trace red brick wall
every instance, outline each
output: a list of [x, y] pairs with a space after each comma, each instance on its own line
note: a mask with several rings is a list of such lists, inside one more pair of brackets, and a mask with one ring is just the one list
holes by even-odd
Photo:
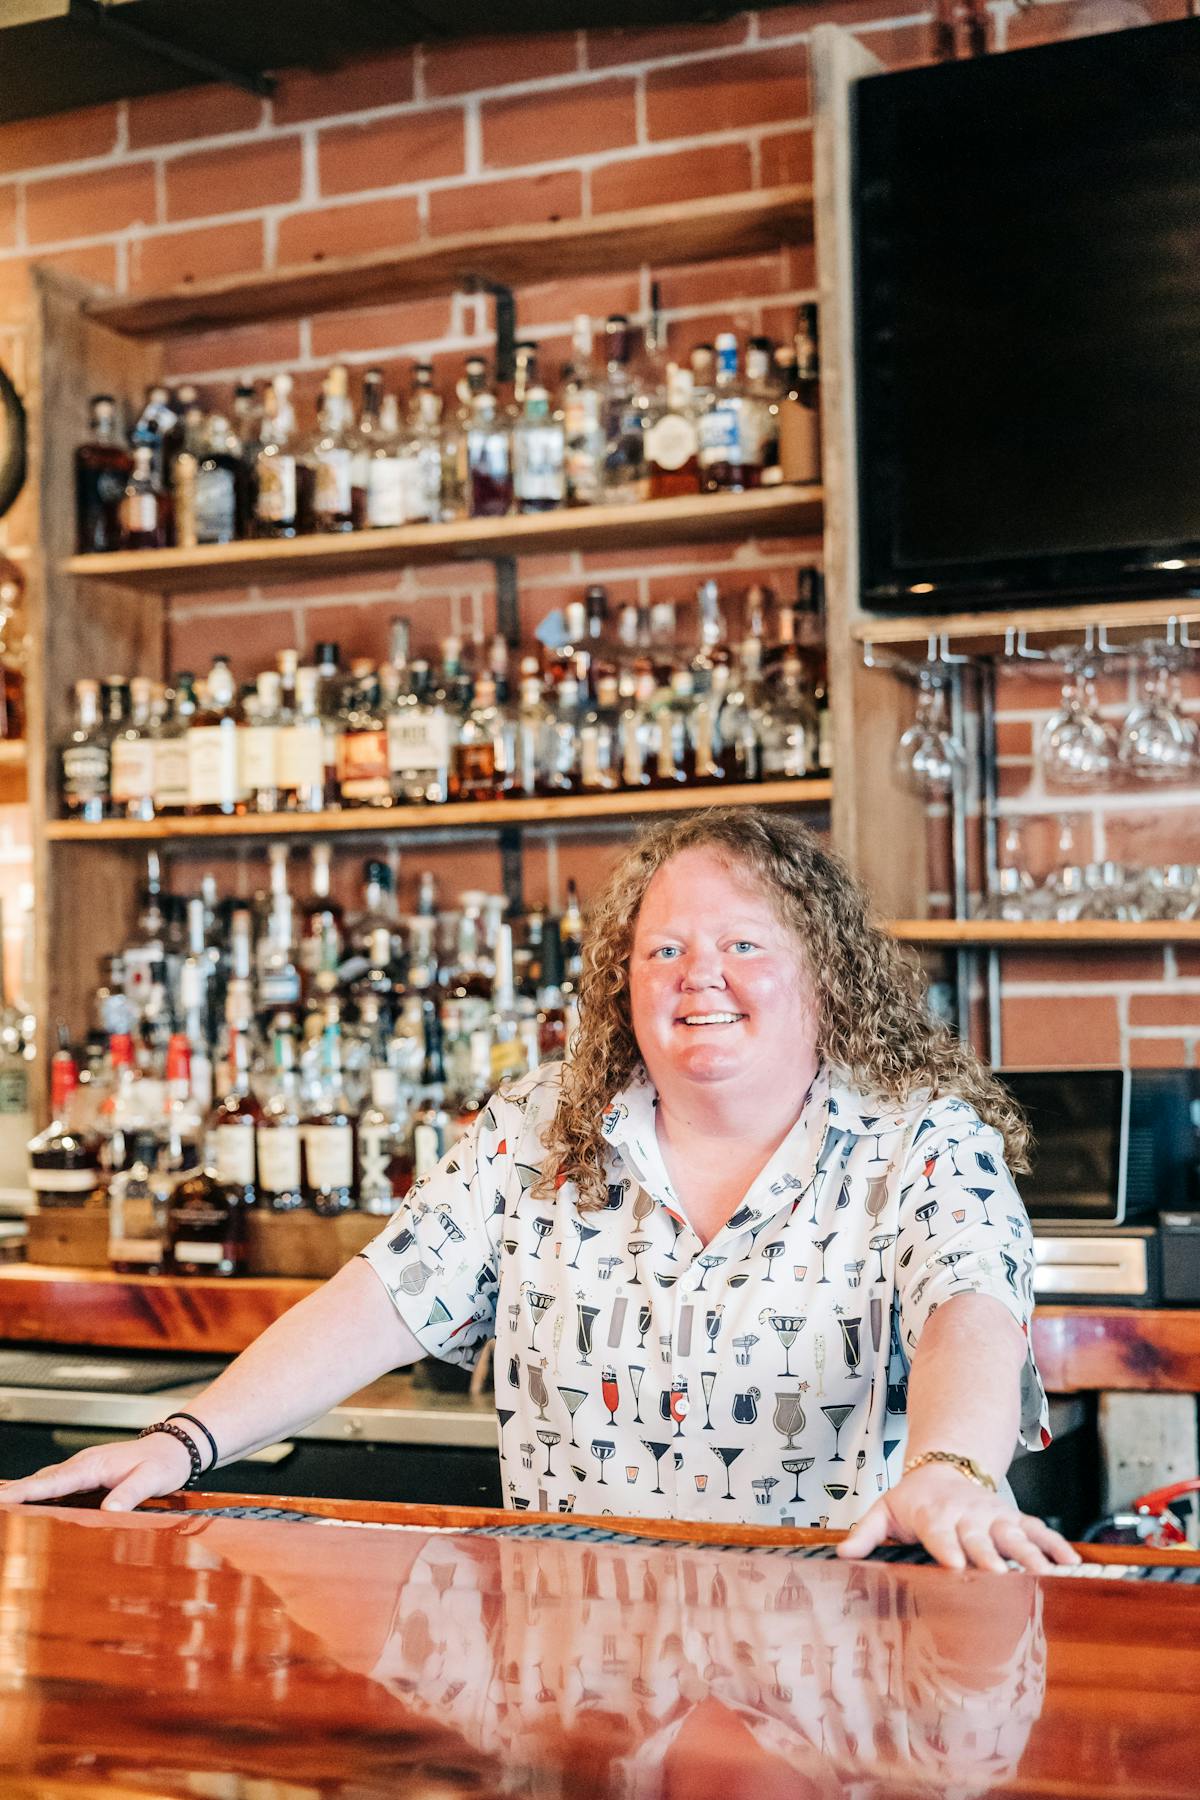
[[[30, 260], [52, 261], [125, 292], [198, 276], [257, 269], [506, 221], [551, 219], [808, 179], [811, 167], [806, 41], [814, 24], [830, 19], [851, 29], [891, 67], [925, 61], [931, 54], [930, 14], [890, 0], [828, 0], [687, 28], [555, 35], [436, 46], [358, 61], [330, 75], [289, 74], [270, 103], [223, 89], [200, 89], [0, 128], [0, 319], [20, 335]], [[450, 631], [486, 636], [495, 612], [489, 564], [389, 573], [357, 585], [313, 580], [258, 594], [238, 590], [175, 602], [171, 649], [174, 664], [204, 666], [214, 649], [230, 649], [240, 674], [257, 670], [279, 647], [337, 637], [345, 653], [383, 653], [387, 620], [403, 613], [423, 647]], [[405, 378], [413, 357], [432, 356], [447, 389], [467, 352], [491, 342], [486, 302], [461, 295], [177, 338], [170, 346], [171, 375], [196, 378], [216, 403], [238, 376], [292, 368], [303, 404], [333, 356]], [[1191, 1056], [1200, 1028], [1200, 968], [1161, 954], [1119, 970], [1042, 956], [1013, 965], [1005, 1021], [1014, 1054], [1102, 1061], [1120, 1054]], [[616, 601], [666, 595], [686, 602], [700, 578], [715, 574], [732, 600], [755, 579], [789, 592], [797, 563], [820, 555], [818, 542], [760, 542], [713, 550], [682, 547], [588, 559], [564, 554], [521, 564], [522, 613], [528, 627], [594, 579], [607, 582]], [[810, 252], [788, 249], [773, 255], [663, 272], [662, 293], [672, 345], [682, 350], [723, 326], [782, 335], [816, 279]], [[518, 323], [544, 343], [551, 368], [564, 351], [574, 312], [646, 311], [647, 272], [563, 282], [548, 280], [519, 294]], [[1021, 12], [1003, 0], [991, 9], [998, 50], [1105, 24], [1101, 10], [1052, 1]], [[592, 871], [609, 852], [566, 838], [558, 847], [558, 874]], [[1184, 0], [1151, 0], [1144, 8], [1117, 5], [1118, 18], [1178, 16]], [[1005, 719], [1006, 755], [1019, 756], [1028, 707]], [[1058, 1001], [1069, 997], [1078, 1028], [1065, 1043]], [[550, 882], [544, 858], [531, 858], [534, 896]], [[462, 880], [465, 864], [447, 851], [446, 882]], [[1005, 786], [1018, 779], [1018, 763], [1005, 762]]]

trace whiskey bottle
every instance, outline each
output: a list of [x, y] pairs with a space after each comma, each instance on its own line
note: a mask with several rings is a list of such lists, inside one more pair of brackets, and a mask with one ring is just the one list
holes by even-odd
[[253, 468], [254, 509], [252, 519], [253, 535], [265, 538], [290, 538], [296, 535], [298, 527], [298, 484], [295, 448], [295, 417], [290, 401], [292, 377], [282, 374], [275, 377], [266, 392], [259, 445]]
[[358, 1131], [359, 1170], [358, 1203], [361, 1212], [382, 1216], [394, 1213], [412, 1185], [414, 1177], [408, 1117], [401, 1102], [397, 1070], [387, 1065], [378, 1065], [372, 1069], [370, 1079], [370, 1102], [360, 1116]]
[[646, 453], [649, 498], [655, 499], [697, 493], [700, 487], [699, 437], [694, 402], [692, 372], [671, 362], [667, 368], [665, 399], [652, 418], [646, 436]]
[[376, 676], [363, 672], [344, 715], [337, 747], [337, 778], [342, 803], [351, 807], [390, 807], [393, 803], [389, 757], [387, 721], [380, 702], [380, 686]]
[[27, 1183], [40, 1209], [82, 1208], [100, 1185], [96, 1140], [75, 1122], [73, 1100], [78, 1091], [78, 1067], [64, 1042], [51, 1058], [51, 1123], [28, 1143]]
[[193, 673], [181, 670], [175, 677], [174, 689], [166, 697], [167, 709], [153, 731], [153, 812], [159, 816], [186, 812], [189, 801], [189, 764], [188, 733], [197, 708]]
[[321, 1079], [319, 1099], [302, 1121], [304, 1202], [321, 1216], [332, 1217], [354, 1208], [354, 1119], [343, 1084], [341, 1022], [336, 1002], [327, 1007], [321, 1041]]
[[256, 1130], [259, 1202], [271, 1211], [293, 1211], [304, 1205], [299, 1087], [293, 1017], [285, 1013], [275, 1018], [272, 1034], [272, 1065], [269, 1089]]
[[318, 710], [319, 673], [315, 668], [305, 667], [296, 670], [296, 707], [290, 718], [282, 718], [277, 738], [278, 781], [281, 807], [285, 810], [309, 813], [321, 812], [327, 804], [336, 804], [336, 761], [331, 772], [332, 792], [327, 789], [325, 754], [325, 727]]
[[171, 1272], [181, 1276], [235, 1277], [244, 1266], [246, 1250], [246, 1210], [239, 1202], [237, 1190], [222, 1185], [212, 1167], [201, 1168], [175, 1186], [169, 1201], [167, 1226]]
[[157, 1171], [158, 1141], [154, 1131], [140, 1130], [132, 1133], [130, 1166], [115, 1174], [108, 1193], [109, 1221], [108, 1259], [110, 1268], [116, 1273], [149, 1275], [162, 1273], [166, 1259], [168, 1188]]
[[100, 713], [100, 683], [90, 678], [75, 682], [76, 722], [70, 737], [61, 752], [61, 789], [63, 810], [65, 817], [94, 823], [103, 820], [108, 814], [111, 789], [111, 755], [109, 730]]
[[150, 821], [154, 816], [156, 750], [150, 717], [156, 685], [145, 677], [135, 677], [130, 684], [131, 714], [111, 738], [111, 811], [113, 816]]
[[338, 969], [342, 960], [343, 936], [343, 908], [331, 895], [331, 851], [328, 844], [315, 844], [311, 852], [311, 890], [309, 898], [302, 905], [300, 960], [301, 971], [307, 993], [328, 992], [336, 985]]
[[188, 813], [195, 815], [232, 815], [246, 811], [241, 780], [237, 691], [227, 655], [214, 655], [212, 668], [205, 682], [203, 698], [191, 720], [187, 735], [188, 759]]
[[147, 445], [143, 444], [134, 449], [132, 467], [121, 498], [119, 511], [120, 529], [120, 549], [130, 551], [137, 551], [164, 548], [168, 542], [167, 513], [165, 494], [160, 480], [154, 469], [154, 451]]
[[329, 371], [323, 384], [316, 429], [302, 453], [301, 465], [306, 475], [308, 492], [311, 496], [308, 517], [301, 520], [301, 528], [319, 533], [352, 531], [355, 525], [352, 486], [352, 470], [357, 441], [351, 427], [347, 371], [343, 365], [335, 364]]
[[256, 1133], [262, 1117], [262, 1108], [251, 1086], [252, 1062], [248, 1031], [240, 1023], [231, 1023], [229, 1030], [229, 1083], [227, 1091], [210, 1116], [208, 1130], [213, 1147], [216, 1180], [230, 1191], [239, 1207], [252, 1206], [257, 1197]]
[[240, 535], [241, 525], [238, 486], [240, 462], [227, 418], [215, 413], [208, 420], [206, 433], [197, 453], [194, 502], [196, 542], [200, 544], [224, 544], [232, 542]]
[[133, 466], [132, 456], [120, 433], [115, 399], [108, 394], [94, 396], [90, 403], [90, 436], [75, 451], [75, 476], [77, 547], [80, 554], [111, 552], [119, 549], [121, 540], [120, 506]]
[[501, 735], [501, 717], [496, 705], [495, 684], [491, 677], [481, 675], [475, 683], [474, 704], [463, 722], [452, 751], [449, 791], [451, 799], [459, 801], [485, 801], [499, 799], [509, 785], [508, 763], [505, 757]]
[[449, 716], [444, 705], [430, 692], [428, 664], [416, 661], [401, 682], [387, 715], [387, 751], [392, 797], [395, 802], [443, 802], [448, 794], [451, 737]]
[[818, 314], [815, 304], [805, 303], [799, 307], [792, 364], [779, 409], [779, 463], [782, 480], [790, 482], [815, 483], [821, 480], [821, 442], [819, 396]]

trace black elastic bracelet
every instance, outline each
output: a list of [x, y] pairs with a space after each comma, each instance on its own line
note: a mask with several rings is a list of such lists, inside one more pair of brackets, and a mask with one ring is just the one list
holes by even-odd
[[167, 1416], [168, 1419], [181, 1419], [197, 1427], [209, 1444], [212, 1454], [212, 1459], [205, 1473], [216, 1467], [219, 1460], [219, 1451], [214, 1437], [206, 1425], [198, 1418], [185, 1412], [177, 1411]]
[[190, 1435], [181, 1427], [166, 1421], [161, 1421], [147, 1427], [138, 1434], [139, 1439], [158, 1433], [168, 1434], [184, 1445], [188, 1452], [191, 1465], [191, 1473], [187, 1481], [181, 1485], [185, 1488], [191, 1488], [197, 1485], [202, 1470], [202, 1458], [198, 1447]]

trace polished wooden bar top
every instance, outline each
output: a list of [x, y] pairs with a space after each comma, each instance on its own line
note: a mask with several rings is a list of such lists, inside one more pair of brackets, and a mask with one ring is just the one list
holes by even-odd
[[[643, 1541], [540, 1540], [523, 1534], [530, 1518], [397, 1507], [357, 1510], [410, 1529], [210, 1516], [192, 1496], [185, 1507], [121, 1515], [63, 1508], [0, 1508], [0, 1793], [70, 1799], [95, 1793], [244, 1800], [587, 1796], [600, 1800], [823, 1800], [983, 1794], [1155, 1800], [1200, 1790], [1200, 1589], [1063, 1576], [992, 1575], [788, 1555], [783, 1547], [818, 1542], [818, 1533], [735, 1531], [738, 1547], [698, 1541], [694, 1528], [640, 1522]], [[496, 1536], [464, 1528], [505, 1524]]]

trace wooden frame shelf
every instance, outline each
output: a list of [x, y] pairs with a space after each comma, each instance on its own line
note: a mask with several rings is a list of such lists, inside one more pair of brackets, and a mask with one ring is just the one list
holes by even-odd
[[1064, 948], [1164, 946], [1179, 943], [1200, 943], [1200, 921], [1125, 921], [1083, 920], [1071, 922], [1024, 920], [1017, 921], [893, 919], [887, 924], [890, 934], [901, 942], [922, 946], [1019, 948], [1029, 946]]
[[518, 226], [419, 242], [348, 257], [187, 283], [163, 292], [92, 300], [88, 316], [118, 333], [144, 337], [215, 328], [257, 320], [380, 304], [467, 288], [516, 287], [546, 280], [548, 271], [558, 279], [644, 264], [658, 267], [759, 254], [813, 239], [813, 191], [809, 185], [788, 185], [758, 191], [621, 211], [593, 217]]
[[190, 548], [71, 556], [62, 565], [65, 573], [92, 581], [108, 581], [160, 591], [189, 592], [212, 586], [277, 583], [320, 575], [355, 575], [366, 570], [567, 550], [586, 552], [627, 549], [670, 542], [721, 541], [753, 535], [794, 536], [822, 530], [822, 493], [820, 487], [784, 485], [739, 494], [696, 496], [493, 518], [476, 518], [336, 535], [320, 534], [285, 540], [249, 540]]
[[698, 787], [676, 791], [618, 792], [591, 796], [537, 797], [504, 801], [333, 811], [311, 814], [246, 815], [239, 817], [166, 817], [152, 821], [111, 820], [96, 824], [71, 820], [49, 821], [45, 829], [50, 841], [107, 845], [119, 842], [342, 835], [352, 833], [371, 835], [567, 821], [620, 822], [631, 817], [692, 811], [716, 805], [746, 804], [827, 807], [832, 797], [832, 781], [822, 778], [719, 787]]
[[1200, 598], [1183, 596], [1172, 599], [1151, 599], [1065, 606], [1027, 607], [1001, 611], [935, 614], [915, 616], [878, 615], [856, 618], [851, 629], [855, 641], [882, 647], [925, 647], [930, 638], [943, 637], [960, 642], [970, 642], [980, 653], [1003, 646], [1007, 632], [1022, 632], [1034, 638], [1077, 639], [1091, 626], [1146, 632], [1174, 621], [1181, 623], [1200, 621]]

